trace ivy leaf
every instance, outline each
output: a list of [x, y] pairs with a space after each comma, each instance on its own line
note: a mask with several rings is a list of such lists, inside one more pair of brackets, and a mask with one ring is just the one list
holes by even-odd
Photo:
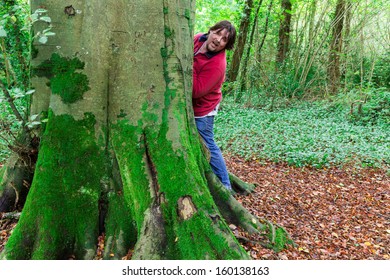
[[40, 37], [38, 41], [43, 44], [46, 44], [48, 40], [49, 39], [45, 36], [41, 36], [43, 37]]
[[35, 89], [31, 90], [30, 90], [25, 93], [25, 95], [30, 95], [34, 93], [35, 91]]
[[51, 18], [47, 16], [42, 16], [44, 17], [40, 17], [40, 20], [50, 23], [51, 22]]
[[0, 28], [0, 37], [7, 37], [7, 32], [2, 28]]
[[31, 115], [30, 118], [31, 121], [35, 121], [39, 115], [40, 114], [33, 114], [35, 115]]
[[33, 15], [32, 13], [30, 17], [33, 24], [35, 22], [38, 20], [38, 16], [35, 12]]
[[40, 9], [35, 10], [34, 14], [35, 13], [45, 13], [48, 11], [45, 9], [40, 8]]

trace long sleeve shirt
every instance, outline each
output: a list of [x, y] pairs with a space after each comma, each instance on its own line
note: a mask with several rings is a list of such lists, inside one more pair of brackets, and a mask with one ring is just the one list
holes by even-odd
[[194, 50], [193, 73], [193, 83], [192, 100], [195, 117], [199, 117], [206, 116], [215, 109], [222, 99], [221, 87], [225, 79], [226, 63], [226, 57], [225, 50], [215, 53], [214, 52], [198, 53], [198, 51], [207, 39], [207, 34], [197, 34], [194, 38]]

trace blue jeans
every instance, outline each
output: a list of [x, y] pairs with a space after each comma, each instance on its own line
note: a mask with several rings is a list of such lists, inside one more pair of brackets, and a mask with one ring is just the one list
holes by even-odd
[[206, 116], [208, 117], [195, 118], [196, 125], [199, 133], [203, 139], [206, 144], [211, 155], [210, 164], [212, 169], [215, 174], [220, 180], [225, 187], [230, 190], [231, 186], [228, 173], [225, 162], [220, 149], [217, 145], [214, 140], [213, 125], [214, 127], [214, 116]]

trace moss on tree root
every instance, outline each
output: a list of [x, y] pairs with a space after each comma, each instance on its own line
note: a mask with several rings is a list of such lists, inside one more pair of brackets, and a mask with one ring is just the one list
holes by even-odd
[[[200, 149], [196, 151], [199, 146], [188, 146], [174, 149], [172, 142], [167, 140], [168, 129], [164, 126], [135, 127], [127, 124], [123, 120], [111, 127], [112, 146], [116, 156], [123, 184], [123, 195], [136, 225], [138, 236], [134, 258], [151, 259], [238, 259], [247, 258], [246, 254], [234, 238], [223, 220], [215, 220], [211, 217], [218, 216], [218, 211], [207, 188], [205, 180], [196, 161], [199, 157]], [[187, 215], [181, 216], [179, 201], [183, 201], [183, 197], [187, 199]], [[155, 213], [160, 213], [161, 217], [157, 218]]]

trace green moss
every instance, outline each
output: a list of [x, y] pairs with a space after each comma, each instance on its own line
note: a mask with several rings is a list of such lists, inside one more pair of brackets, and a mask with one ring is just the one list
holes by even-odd
[[169, 55], [168, 50], [166, 47], [164, 47], [160, 49], [161, 56], [163, 60], [163, 69], [164, 79], [167, 85], [168, 84], [173, 80], [170, 77], [168, 69], [168, 65], [167, 60]]
[[165, 38], [170, 38], [174, 35], [174, 31], [167, 26], [164, 26], [164, 32]]
[[58, 53], [53, 53], [50, 59], [43, 62], [40, 65], [33, 69], [33, 74], [39, 76], [44, 76], [50, 79], [50, 86], [53, 94], [57, 94], [61, 96], [62, 101], [67, 104], [70, 104], [82, 99], [84, 93], [89, 90], [89, 81], [87, 76], [77, 71], [84, 69], [85, 64], [77, 58], [71, 58], [61, 57]]
[[149, 180], [145, 166], [144, 158], [145, 152], [144, 138], [142, 128], [142, 123], [137, 127], [128, 124], [126, 120], [122, 120], [115, 124], [111, 125], [111, 144], [116, 156], [123, 185], [123, 192], [124, 198], [130, 210], [130, 214], [135, 221], [139, 233], [144, 219], [144, 213], [151, 203], [151, 198], [149, 184]]
[[272, 248], [274, 251], [278, 252], [282, 250], [289, 244], [294, 245], [294, 242], [289, 238], [288, 234], [285, 229], [281, 227], [277, 227], [275, 231], [275, 243]]
[[168, 51], [166, 47], [164, 47], [160, 49], [160, 52], [163, 59], [166, 59], [168, 56]]
[[130, 248], [134, 247], [137, 237], [137, 232], [133, 223], [133, 220], [130, 214], [131, 212], [129, 205], [125, 202], [123, 194], [121, 191], [113, 191], [108, 194], [108, 204], [109, 206], [105, 224], [106, 242], [105, 241], [106, 246], [105, 259], [121, 259], [121, 257], [125, 256]]
[[55, 116], [50, 110], [46, 132], [42, 138], [40, 151], [33, 182], [19, 223], [6, 245], [7, 259], [57, 259], [66, 258], [73, 253], [79, 258], [88, 258], [93, 257], [98, 233], [98, 202], [101, 188], [100, 181], [105, 172], [105, 158], [100, 148], [96, 143], [94, 128], [95, 122], [92, 114], [86, 114], [84, 119], [77, 121], [68, 115]]
[[186, 19], [190, 20], [191, 18], [191, 11], [189, 9], [185, 9], [185, 11], [184, 15]]
[[[242, 258], [242, 248], [235, 243], [237, 250], [232, 250], [225, 236], [230, 234], [223, 230], [228, 228], [222, 220], [213, 225], [209, 215], [217, 212], [215, 205], [207, 189], [205, 179], [202, 175], [202, 167], [198, 164], [197, 159], [201, 158], [199, 146], [193, 145], [188, 134], [187, 127], [182, 118], [178, 118], [183, 126], [174, 128], [168, 126], [175, 122], [171, 122], [169, 111], [176, 89], [167, 89], [165, 95], [166, 99], [163, 111], [162, 125], [156, 122], [156, 115], [148, 112], [149, 108], [146, 102], [142, 107], [142, 117], [137, 126], [130, 125], [123, 119], [111, 127], [111, 135], [112, 145], [115, 152], [123, 184], [123, 195], [129, 210], [138, 230], [138, 234], [142, 234], [141, 230], [144, 220], [144, 213], [151, 204], [152, 200], [150, 192], [151, 176], [150, 172], [155, 172], [160, 195], [164, 196], [164, 201], [161, 206], [164, 218], [169, 247], [166, 252], [167, 258], [186, 259], [235, 259]], [[176, 210], [178, 198], [189, 195], [199, 211], [190, 219], [182, 222], [178, 217]], [[180, 133], [180, 145], [184, 145], [181, 150], [173, 149], [173, 143], [166, 138], [171, 129]], [[183, 115], [185, 108], [179, 109]], [[145, 163], [148, 155], [149, 162]]]
[[70, 104], [82, 99], [84, 93], [90, 89], [88, 85], [88, 79], [86, 75], [79, 73], [73, 72], [67, 72], [60, 75], [57, 75], [51, 79], [51, 89], [53, 94], [57, 94], [61, 96], [62, 101], [67, 104]]
[[123, 118], [125, 118], [127, 115], [122, 108], [121, 110], [120, 108], [120, 114], [117, 115], [117, 117], [118, 119]]

